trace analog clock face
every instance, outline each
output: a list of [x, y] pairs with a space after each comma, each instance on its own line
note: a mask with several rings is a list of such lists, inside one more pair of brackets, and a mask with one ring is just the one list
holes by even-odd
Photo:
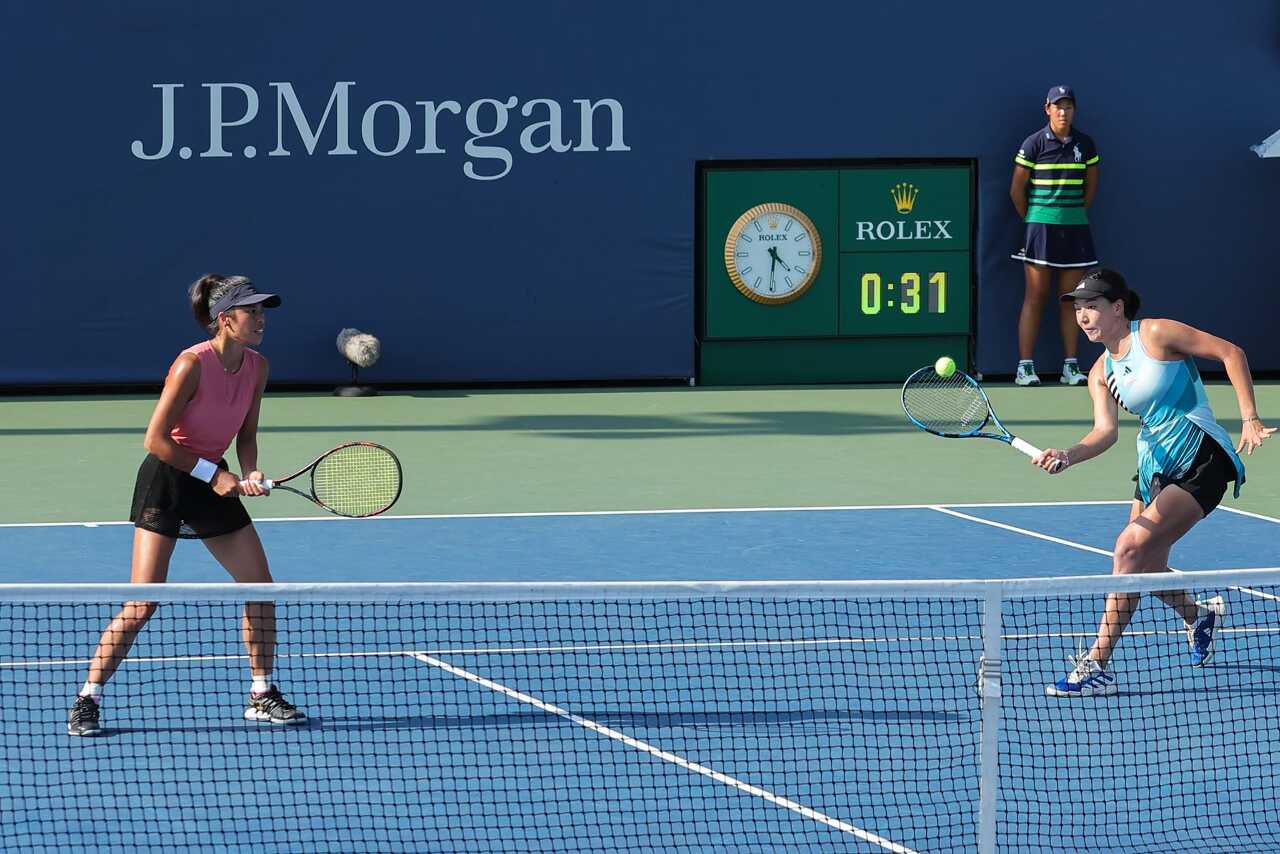
[[740, 292], [753, 301], [768, 304], [786, 303], [798, 298], [812, 285], [820, 269], [822, 252], [820, 236], [812, 221], [799, 209], [783, 203], [767, 203], [749, 209], [739, 217], [729, 231], [725, 245], [725, 263], [730, 279]]

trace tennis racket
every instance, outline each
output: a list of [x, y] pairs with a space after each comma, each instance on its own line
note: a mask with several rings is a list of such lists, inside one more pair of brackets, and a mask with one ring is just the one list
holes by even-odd
[[[395, 454], [381, 445], [365, 442], [349, 442], [327, 451], [306, 467], [284, 478], [264, 481], [261, 485], [270, 490], [283, 489], [306, 498], [327, 511], [343, 517], [360, 518], [381, 514], [392, 507], [399, 498], [402, 487], [402, 468]], [[310, 473], [309, 492], [285, 484]]]
[[[992, 439], [1006, 443], [1033, 459], [1041, 454], [1041, 450], [1012, 434], [997, 417], [986, 394], [976, 380], [958, 369], [948, 377], [939, 376], [931, 365], [915, 371], [904, 383], [901, 398], [903, 410], [911, 422], [927, 432], [946, 438], [961, 438], [976, 437]], [[1059, 462], [1055, 467], [1055, 472], [1062, 467]], [[990, 424], [994, 430], [984, 430]]]

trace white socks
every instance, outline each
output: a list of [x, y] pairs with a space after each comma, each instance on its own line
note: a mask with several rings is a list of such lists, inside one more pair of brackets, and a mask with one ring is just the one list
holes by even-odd
[[77, 696], [89, 697], [95, 700], [96, 702], [100, 702], [103, 690], [103, 684], [86, 681], [86, 682]]
[[257, 676], [252, 677], [251, 694], [256, 696], [266, 693], [270, 688], [270, 675], [261, 677]]

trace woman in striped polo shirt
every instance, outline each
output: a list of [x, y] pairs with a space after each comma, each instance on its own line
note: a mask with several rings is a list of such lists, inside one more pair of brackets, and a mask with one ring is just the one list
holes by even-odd
[[[164, 583], [178, 538], [199, 538], [237, 583], [266, 583], [272, 580], [261, 541], [238, 496], [266, 494], [261, 484], [267, 477], [258, 469], [257, 431], [261, 400], [268, 376], [267, 360], [251, 347], [262, 343], [266, 309], [281, 304], [278, 295], [258, 293], [247, 277], [205, 275], [189, 289], [193, 313], [210, 338], [182, 351], [172, 364], [144, 437], [147, 454], [138, 471], [130, 520], [135, 524], [131, 576], [132, 583]], [[137, 635], [156, 610], [156, 602], [128, 601], [104, 631], [91, 663], [87, 680], [69, 712], [68, 733], [79, 737], [101, 733], [99, 705], [105, 685], [129, 651]], [[242, 627], [252, 679], [244, 717], [248, 720], [293, 725], [305, 721], [305, 715], [285, 700], [271, 680], [276, 636], [274, 604], [268, 601], [245, 604]], [[229, 471], [223, 455], [234, 439], [245, 481]]]
[[[1018, 324], [1019, 360], [1015, 375], [1016, 385], [1040, 385], [1032, 357], [1043, 311], [1052, 291], [1055, 270], [1059, 294], [1071, 293], [1087, 269], [1098, 264], [1086, 212], [1097, 190], [1099, 156], [1093, 138], [1073, 127], [1076, 103], [1072, 87], [1063, 85], [1049, 89], [1044, 108], [1049, 123], [1026, 138], [1017, 152], [1010, 193], [1014, 206], [1026, 225], [1023, 249], [1011, 257], [1023, 261], [1026, 289]], [[1064, 361], [1060, 382], [1069, 385], [1084, 385], [1086, 378], [1077, 365], [1078, 331], [1069, 305], [1060, 310], [1060, 328], [1063, 340]]]

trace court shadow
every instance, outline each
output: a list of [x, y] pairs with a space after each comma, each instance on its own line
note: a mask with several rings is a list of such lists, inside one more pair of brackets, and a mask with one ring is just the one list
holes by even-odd
[[[903, 712], [846, 710], [814, 711], [698, 712], [633, 712], [617, 710], [575, 710], [571, 713], [600, 725], [641, 729], [726, 727], [739, 730], [753, 728], [771, 729], [837, 725], [864, 722], [944, 723], [969, 719], [969, 715], [951, 712], [907, 711]], [[493, 715], [428, 716], [366, 718], [328, 718], [324, 727], [332, 729], [369, 730], [392, 729], [453, 729], [502, 728], [561, 725], [565, 720], [558, 715], [534, 709]]]
[[1280, 684], [1270, 686], [1246, 687], [1221, 687], [1209, 686], [1176, 690], [1123, 690], [1116, 696], [1122, 699], [1126, 697], [1138, 697], [1159, 698], [1163, 701], [1175, 702], [1180, 698], [1191, 696], [1216, 697], [1235, 696], [1280, 696]]
[[1224, 670], [1230, 670], [1246, 672], [1270, 672], [1280, 674], [1280, 665], [1271, 665], [1256, 663], [1235, 664], [1221, 663], [1219, 664], [1211, 663], [1204, 669], [1210, 672]]
[[[708, 436], [828, 436], [913, 433], [919, 430], [900, 415], [814, 410], [786, 411], [755, 411], [713, 412], [667, 416], [579, 414], [516, 415], [468, 420], [454, 423], [369, 423], [261, 425], [258, 432], [267, 434], [312, 433], [383, 434], [412, 433], [499, 432], [525, 433], [556, 438], [603, 440], [657, 439]], [[144, 431], [141, 426], [115, 427], [61, 427], [0, 428], [0, 437], [51, 436], [137, 435], [140, 439]], [[1075, 426], [1087, 430], [1087, 422], [1078, 418], [1020, 418], [1019, 428]]]
[[[858, 710], [717, 712], [635, 712], [607, 710], [572, 710], [573, 714], [599, 725], [636, 731], [688, 728], [705, 730], [724, 728], [740, 732], [753, 730], [772, 732], [803, 730], [808, 733], [837, 731], [856, 726], [893, 724], [951, 724], [972, 719], [972, 714], [943, 711], [913, 710]], [[431, 715], [363, 717], [311, 716], [306, 725], [274, 726], [231, 720], [219, 723], [191, 722], [184, 725], [106, 726], [100, 735], [71, 740], [90, 748], [95, 744], [107, 744], [114, 738], [135, 735], [209, 733], [254, 733], [273, 738], [301, 737], [322, 731], [447, 730], [503, 729], [562, 726], [567, 720], [555, 714], [531, 708], [527, 710], [493, 715]]]
[[96, 736], [75, 738], [69, 737], [70, 742], [88, 745], [108, 742], [113, 737], [167, 733], [189, 734], [194, 732], [209, 733], [225, 732], [230, 733], [256, 732], [268, 736], [302, 732], [324, 728], [323, 719], [311, 717], [306, 725], [274, 725], [249, 722], [239, 722], [232, 718], [225, 723], [210, 724], [203, 722], [192, 722], [182, 726], [151, 725], [141, 726], [104, 726], [101, 733]]

